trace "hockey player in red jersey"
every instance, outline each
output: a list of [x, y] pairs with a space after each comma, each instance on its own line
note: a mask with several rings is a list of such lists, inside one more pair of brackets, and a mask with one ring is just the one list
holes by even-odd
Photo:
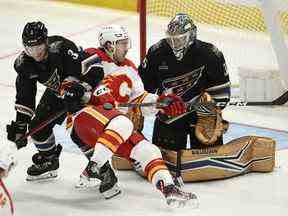
[[98, 177], [101, 181], [99, 190], [106, 198], [110, 198], [120, 193], [120, 189], [117, 185], [117, 178], [112, 170], [108, 165], [108, 161], [112, 156], [115, 153], [129, 160], [136, 161], [140, 163], [145, 175], [163, 194], [168, 205], [180, 207], [185, 205], [187, 201], [197, 201], [196, 195], [192, 193], [183, 192], [176, 186], [162, 158], [160, 150], [135, 129], [133, 122], [122, 112], [116, 109], [118, 103], [125, 103], [129, 102], [139, 104], [143, 102], [158, 102], [169, 101], [166, 106], [160, 108], [164, 113], [175, 116], [185, 112], [185, 105], [177, 96], [171, 95], [163, 95], [159, 97], [156, 95], [145, 92], [140, 78], [137, 73], [137, 69], [133, 63], [125, 57], [130, 47], [130, 39], [125, 28], [118, 26], [106, 26], [100, 30], [99, 38], [100, 48], [90, 48], [85, 50], [89, 57], [82, 64], [83, 71], [92, 67], [102, 67], [104, 71], [104, 77], [103, 84], [94, 89], [91, 95], [87, 106], [78, 113], [74, 120], [73, 128], [71, 136], [72, 140], [76, 143], [89, 159], [89, 163], [81, 176], [89, 181], [94, 177]]

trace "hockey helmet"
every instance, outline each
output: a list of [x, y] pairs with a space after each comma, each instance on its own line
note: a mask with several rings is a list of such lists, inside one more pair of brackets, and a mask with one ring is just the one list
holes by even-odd
[[177, 13], [171, 20], [167, 26], [166, 35], [167, 36], [166, 40], [172, 49], [175, 56], [177, 60], [181, 60], [183, 57], [188, 47], [192, 44], [193, 44], [196, 38], [197, 32], [197, 28], [192, 20], [187, 14], [183, 13]]
[[[100, 29], [98, 37], [100, 47], [103, 47], [109, 55], [111, 57], [115, 60], [115, 56], [118, 56], [118, 58], [122, 60], [124, 59], [127, 52], [131, 47], [131, 41], [127, 30], [123, 26], [113, 25], [108, 25], [110, 26], [105, 26]], [[118, 51], [118, 48], [123, 51], [119, 51], [122, 54], [116, 53], [116, 48]], [[121, 55], [123, 56], [121, 58], [120, 55]], [[109, 46], [110, 50], [108, 48]]]
[[43, 43], [46, 42], [48, 35], [48, 31], [44, 24], [42, 22], [38, 21], [39, 22], [28, 22], [25, 26], [23, 30], [22, 37], [22, 42], [24, 46], [29, 46], [27, 47], [38, 45]]

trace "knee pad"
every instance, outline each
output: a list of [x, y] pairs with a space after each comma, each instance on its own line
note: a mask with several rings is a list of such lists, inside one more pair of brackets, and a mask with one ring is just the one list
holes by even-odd
[[160, 179], [166, 179], [165, 182], [173, 182], [172, 178], [164, 161], [163, 161], [161, 153], [158, 147], [151, 143], [146, 140], [139, 142], [132, 150], [131, 154], [131, 158], [135, 159], [136, 161], [140, 163], [142, 171], [147, 178], [148, 180], [154, 184], [156, 182]]
[[131, 135], [133, 131], [134, 127], [132, 121], [127, 117], [123, 115], [119, 115], [111, 120], [106, 127], [105, 130], [107, 130], [107, 129], [115, 132], [120, 136], [121, 136], [124, 141], [126, 141]]
[[145, 169], [146, 166], [153, 160], [161, 158], [162, 160], [162, 155], [158, 147], [155, 145], [151, 143], [146, 140], [142, 140], [136, 145], [134, 147], [131, 152], [130, 157], [135, 160], [141, 163], [142, 168]]

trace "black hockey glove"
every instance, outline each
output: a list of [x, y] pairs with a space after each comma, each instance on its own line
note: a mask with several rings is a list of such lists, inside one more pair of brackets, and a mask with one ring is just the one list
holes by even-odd
[[77, 111], [82, 107], [81, 100], [81, 99], [84, 95], [86, 90], [84, 86], [79, 83], [74, 83], [70, 88], [66, 89], [63, 96], [63, 100], [66, 107], [67, 111], [73, 113]]
[[27, 144], [27, 138], [24, 139], [22, 138], [25, 134], [27, 130], [27, 123], [25, 122], [16, 121], [11, 121], [11, 124], [6, 125], [7, 137], [8, 140], [14, 142], [16, 145], [18, 149], [19, 149], [26, 146]]

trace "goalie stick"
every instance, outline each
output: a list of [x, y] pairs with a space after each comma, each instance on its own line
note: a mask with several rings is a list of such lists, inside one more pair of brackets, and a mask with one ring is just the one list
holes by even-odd
[[[218, 103], [213, 102], [203, 103], [197, 103], [193, 102], [193, 103], [188, 102], [186, 103], [187, 107], [192, 107], [204, 105], [209, 104], [213, 104], [220, 106], [220, 105], [235, 106], [266, 106], [283, 105], [288, 102], [288, 91], [287, 91], [279, 97], [272, 101], [249, 102], [241, 101], [231, 101], [227, 103], [220, 102]], [[139, 106], [140, 107], [159, 106], [164, 106], [168, 105], [164, 103], [148, 102], [146, 103], [140, 103], [142, 104], [134, 103], [122, 103], [118, 104], [118, 107], [126, 107], [130, 108]]]

